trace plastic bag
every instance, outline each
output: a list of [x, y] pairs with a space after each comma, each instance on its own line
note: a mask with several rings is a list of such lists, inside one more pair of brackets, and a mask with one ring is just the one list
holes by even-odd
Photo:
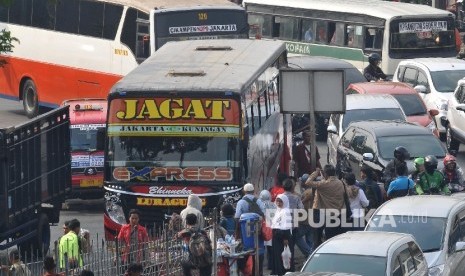
[[288, 245], [286, 245], [281, 255], [282, 255], [282, 259], [284, 268], [286, 269], [290, 269], [291, 265], [291, 253], [290, 249]]

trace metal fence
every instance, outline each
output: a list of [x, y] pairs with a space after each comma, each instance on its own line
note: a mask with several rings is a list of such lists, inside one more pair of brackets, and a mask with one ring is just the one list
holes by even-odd
[[[51, 246], [49, 253], [55, 260], [57, 266], [56, 272], [65, 275], [79, 275], [82, 270], [91, 270], [95, 275], [108, 276], [124, 275], [126, 269], [128, 264], [125, 260], [130, 254], [137, 263], [142, 264], [144, 270], [143, 275], [182, 275], [182, 269], [181, 262], [183, 258], [187, 258], [187, 253], [183, 246], [183, 240], [176, 238], [177, 231], [182, 228], [181, 224], [176, 226], [165, 224], [157, 231], [151, 231], [159, 234], [149, 236], [149, 241], [138, 244], [135, 249], [127, 251], [124, 250], [125, 245], [117, 240], [109, 242], [105, 240], [97, 235], [95, 239], [88, 241], [86, 246], [82, 247], [88, 249], [81, 253], [82, 258], [82, 262], [77, 265], [67, 256], [60, 258], [59, 241], [55, 241]], [[210, 218], [211, 224], [204, 229], [211, 237], [213, 256], [213, 270], [212, 275], [217, 275], [217, 236], [218, 231], [210, 231], [218, 228], [216, 215]], [[41, 275], [44, 273], [43, 266], [43, 259], [35, 257], [33, 254], [22, 254], [22, 261], [26, 264], [33, 276]], [[73, 252], [74, 249], [71, 244], [68, 248], [68, 252]], [[0, 270], [0, 276], [8, 275]], [[193, 271], [193, 275], [196, 275], [197, 271]], [[123, 251], [128, 255], [122, 254]]]

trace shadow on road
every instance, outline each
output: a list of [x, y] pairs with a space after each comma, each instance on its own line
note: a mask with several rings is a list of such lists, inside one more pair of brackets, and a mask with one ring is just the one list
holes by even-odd
[[104, 204], [103, 197], [102, 199], [86, 200], [76, 199], [66, 200], [66, 204], [63, 204], [62, 211], [84, 211], [88, 213], [102, 213], [104, 209]]

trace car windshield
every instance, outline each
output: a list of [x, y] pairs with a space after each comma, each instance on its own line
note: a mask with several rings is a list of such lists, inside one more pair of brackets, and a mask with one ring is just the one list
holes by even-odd
[[414, 116], [423, 115], [427, 113], [427, 111], [423, 103], [421, 98], [417, 95], [413, 94], [397, 94], [393, 95], [400, 104], [406, 116]]
[[357, 274], [367, 276], [377, 276], [386, 274], [386, 258], [384, 257], [357, 255], [329, 254], [323, 254], [315, 253], [302, 270], [306, 272], [325, 272], [348, 273]]
[[429, 217], [422, 215], [411, 215], [407, 216], [393, 215], [389, 216], [379, 215], [375, 215], [370, 222], [366, 230], [371, 231], [394, 232], [412, 234], [424, 253], [438, 251], [441, 249], [443, 243], [446, 224], [446, 218]]
[[378, 137], [378, 143], [379, 154], [383, 159], [388, 160], [393, 159], [393, 153], [395, 148], [399, 146], [403, 146], [409, 151], [411, 158], [418, 157], [423, 157], [429, 155], [433, 155], [439, 158], [444, 158], [446, 154], [446, 151], [439, 140], [432, 134], [424, 135], [412, 135], [390, 136]]
[[446, 93], [449, 92], [453, 92], [455, 89], [459, 80], [465, 77], [465, 70], [448, 70], [446, 71], [432, 71], [431, 74], [433, 85], [438, 92], [442, 92]]
[[344, 132], [346, 128], [347, 128], [349, 124], [356, 121], [375, 120], [396, 120], [405, 121], [405, 117], [400, 108], [376, 108], [374, 109], [361, 109], [347, 110], [343, 117], [342, 127]]

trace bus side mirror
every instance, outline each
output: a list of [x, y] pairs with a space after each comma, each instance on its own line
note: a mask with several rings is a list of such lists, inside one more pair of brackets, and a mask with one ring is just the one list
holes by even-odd
[[103, 151], [105, 147], [105, 139], [106, 129], [102, 128], [101, 128], [97, 130], [97, 142], [96, 146], [98, 151]]

